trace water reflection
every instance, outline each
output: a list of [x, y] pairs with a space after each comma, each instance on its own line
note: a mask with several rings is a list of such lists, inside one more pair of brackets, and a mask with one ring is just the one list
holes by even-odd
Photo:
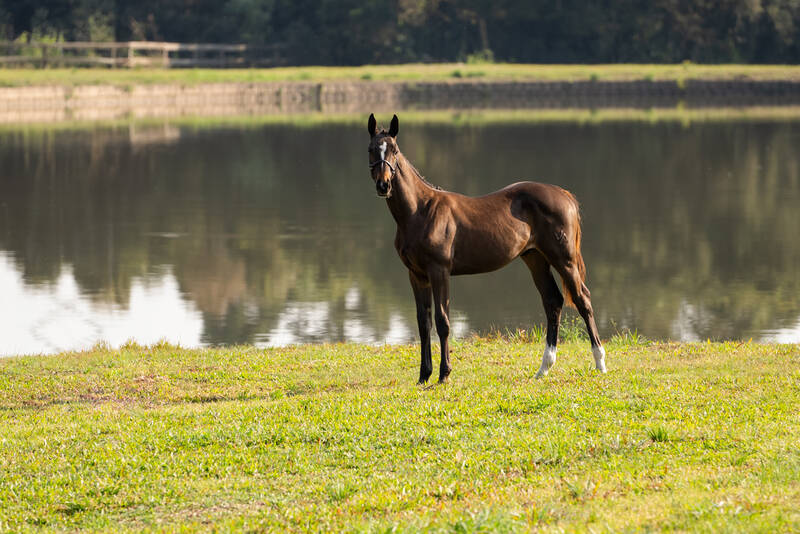
[[[313, 341], [399, 342], [413, 340], [417, 331], [407, 277], [393, 250], [394, 224], [383, 202], [376, 199], [365, 168], [366, 133], [361, 126], [327, 124], [316, 126], [271, 125], [248, 129], [116, 128], [71, 132], [8, 131], [0, 134], [0, 325], [0, 354], [47, 351], [87, 346], [101, 338], [116, 345], [131, 337], [145, 343], [164, 338], [187, 345], [247, 342], [268, 345]], [[404, 125], [400, 146], [430, 180], [452, 190], [478, 195], [525, 178], [561, 184], [573, 191], [583, 203], [584, 251], [602, 336], [607, 337], [616, 329], [635, 328], [648, 337], [685, 339], [726, 338], [800, 340], [800, 244], [798, 240], [800, 193], [800, 123], [749, 122], [682, 125], [670, 123], [427, 125]], [[454, 278], [452, 296], [457, 335], [494, 328], [525, 328], [544, 321], [539, 298], [522, 263], [485, 276]]]
[[203, 327], [201, 317], [193, 304], [182, 297], [175, 277], [170, 273], [148, 279], [138, 278], [132, 281], [126, 307], [106, 302], [94, 302], [84, 297], [69, 266], [64, 266], [56, 279], [49, 283], [32, 286], [25, 284], [7, 256], [0, 253], [0, 292], [3, 296], [4, 305], [0, 306], [0, 322], [3, 326], [1, 347], [4, 354], [18, 354], [78, 350], [92, 345], [100, 339], [116, 347], [131, 339], [146, 344], [155, 343], [163, 339], [180, 345], [191, 346], [199, 343]]

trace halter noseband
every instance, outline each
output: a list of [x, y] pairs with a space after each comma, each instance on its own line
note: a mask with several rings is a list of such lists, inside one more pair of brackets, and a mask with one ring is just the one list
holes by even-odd
[[[390, 163], [385, 159], [380, 159], [380, 160], [373, 162], [369, 164], [370, 169], [372, 169], [377, 166], [380, 165], [385, 164], [392, 170], [391, 175], [393, 178], [396, 173], [396, 168]], [[395, 162], [395, 166], [396, 165], [397, 162]]]

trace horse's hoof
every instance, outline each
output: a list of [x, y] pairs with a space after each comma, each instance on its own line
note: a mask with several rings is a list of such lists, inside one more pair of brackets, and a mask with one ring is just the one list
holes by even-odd
[[421, 371], [419, 377], [417, 384], [418, 385], [423, 385], [427, 384], [430, 377], [433, 371], [425, 373], [424, 371]]
[[601, 346], [597, 346], [592, 349], [595, 362], [596, 366], [596, 370], [602, 373], [606, 373], [605, 356], [605, 349]]
[[443, 372], [440, 372], [438, 383], [441, 384], [446, 383], [451, 373], [451, 369], [447, 369]]

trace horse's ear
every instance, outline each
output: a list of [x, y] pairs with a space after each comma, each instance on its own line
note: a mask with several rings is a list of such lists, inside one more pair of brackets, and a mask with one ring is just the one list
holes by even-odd
[[394, 138], [397, 136], [399, 129], [399, 125], [398, 116], [394, 115], [390, 124], [389, 135]]
[[373, 137], [376, 135], [377, 127], [376, 118], [375, 120], [374, 114], [370, 114], [368, 121], [368, 131], [371, 137]]

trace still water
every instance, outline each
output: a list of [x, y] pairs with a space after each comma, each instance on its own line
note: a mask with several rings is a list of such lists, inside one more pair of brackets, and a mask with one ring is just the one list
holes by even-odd
[[[163, 339], [186, 346], [243, 343], [270, 345], [323, 341], [406, 342], [416, 339], [413, 301], [405, 272], [393, 249], [394, 224], [384, 201], [377, 198], [367, 171], [367, 129], [361, 124], [275, 124], [253, 127], [198, 128], [158, 125], [67, 131], [5, 131], [0, 134], [0, 354], [40, 353], [88, 347], [101, 340], [117, 346], [129, 339], [148, 344]], [[475, 196], [525, 178], [558, 184], [574, 192], [582, 204], [585, 261], [602, 338], [628, 328], [652, 339], [747, 339], [800, 342], [800, 122], [624, 123], [401, 124], [400, 147], [432, 183]], [[522, 328], [545, 322], [538, 296], [522, 261], [492, 274], [453, 278], [450, 297], [455, 335]]]

